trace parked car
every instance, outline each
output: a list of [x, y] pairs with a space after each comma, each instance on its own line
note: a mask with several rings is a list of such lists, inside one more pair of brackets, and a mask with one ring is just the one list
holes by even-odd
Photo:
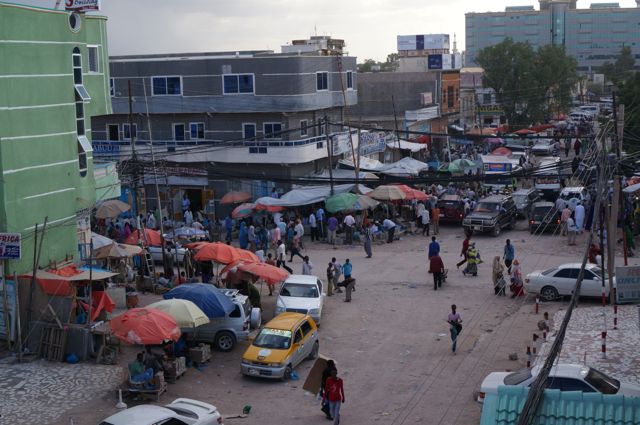
[[[546, 301], [550, 301], [566, 295], [572, 295], [581, 267], [581, 263], [569, 263], [542, 271], [538, 270], [528, 274], [525, 280], [525, 288], [528, 292], [539, 294], [542, 299]], [[605, 296], [609, 295], [608, 275], [598, 265], [592, 264], [587, 264], [584, 273], [584, 278], [581, 285], [580, 295], [587, 297], [600, 297], [602, 293], [602, 278], [605, 277]], [[615, 288], [615, 276], [613, 280]]]
[[[584, 365], [574, 364], [557, 364], [552, 368], [546, 381], [545, 387], [551, 389], [558, 389], [562, 391], [581, 391], [591, 393], [614, 394], [635, 397], [640, 396], [640, 385], [624, 383], [593, 368]], [[530, 387], [540, 372], [542, 364], [531, 368], [522, 369], [515, 372], [492, 372], [482, 382], [477, 401], [482, 403], [488, 394], [498, 394], [498, 386], [509, 385]]]
[[582, 186], [575, 186], [573, 187], [567, 187], [563, 188], [560, 194], [560, 198], [564, 200], [571, 210], [573, 211], [578, 203], [579, 201], [588, 210], [588, 204], [590, 201], [590, 197], [588, 192], [586, 188]]
[[161, 424], [182, 425], [223, 425], [223, 419], [217, 408], [210, 404], [192, 399], [182, 398], [178, 398], [171, 403], [164, 406], [150, 405], [138, 405], [119, 412], [103, 420], [99, 425], [157, 425]]
[[517, 210], [512, 196], [494, 195], [481, 200], [476, 207], [463, 221], [463, 227], [467, 233], [480, 232], [492, 232], [493, 236], [498, 236], [503, 228], [507, 227], [512, 229], [515, 225]]
[[539, 139], [531, 148], [531, 152], [536, 155], [540, 155], [549, 156], [557, 155], [557, 150], [552, 139]]
[[440, 223], [454, 223], [458, 224], [463, 222], [464, 216], [464, 202], [461, 196], [450, 194], [443, 194], [436, 204], [440, 210]]
[[532, 206], [530, 215], [529, 216], [529, 230], [531, 234], [541, 229], [542, 229], [542, 232], [551, 231], [554, 233], [561, 227], [561, 211], [556, 210], [554, 202], [535, 202]]
[[315, 276], [309, 275], [290, 275], [281, 286], [276, 303], [275, 315], [285, 312], [293, 312], [311, 315], [318, 327], [320, 324], [321, 317], [325, 296], [322, 281]]
[[227, 352], [232, 350], [238, 341], [247, 340], [250, 332], [255, 329], [259, 328], [261, 324], [261, 310], [258, 308], [253, 308], [247, 296], [239, 294], [239, 291], [234, 289], [221, 290], [229, 297], [235, 306], [234, 310], [229, 313], [224, 317], [218, 318], [210, 318], [210, 323], [194, 328], [185, 328], [181, 330], [188, 338], [196, 341], [209, 343], [219, 351]]
[[249, 376], [278, 379], [289, 379], [294, 368], [306, 358], [313, 359], [317, 357], [319, 350], [318, 331], [314, 320], [308, 315], [297, 313], [285, 312], [275, 317], [262, 328], [243, 355], [241, 363], [241, 374]]
[[530, 188], [532, 189], [520, 189], [511, 194], [516, 205], [517, 211], [517, 216], [522, 217], [529, 217], [531, 210], [533, 204], [541, 200], [539, 193], [536, 189]]

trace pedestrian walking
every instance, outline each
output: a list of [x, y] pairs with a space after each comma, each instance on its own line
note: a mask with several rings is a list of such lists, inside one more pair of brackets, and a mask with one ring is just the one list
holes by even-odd
[[304, 256], [303, 260], [302, 271], [302, 275], [312, 275], [313, 265], [314, 264], [310, 263], [309, 258], [308, 256]]
[[293, 260], [294, 255], [296, 255], [302, 259], [304, 260], [304, 256], [301, 255], [300, 250], [301, 243], [301, 239], [297, 232], [298, 231], [295, 231], [293, 240], [291, 248], [290, 258], [289, 262], [292, 262]]
[[322, 373], [321, 380], [320, 396], [322, 397], [322, 405], [321, 409], [323, 413], [325, 413], [326, 418], [330, 420], [334, 420], [333, 419], [330, 414], [329, 401], [326, 395], [325, 389], [327, 380], [331, 375], [332, 370], [336, 369], [335, 363], [332, 359], [328, 359], [325, 368]]
[[326, 272], [327, 280], [327, 296], [331, 296], [333, 295], [334, 277], [334, 270], [333, 263], [329, 262], [328, 265]]
[[564, 145], [565, 157], [568, 158], [571, 147], [571, 142], [569, 137], [566, 137], [564, 141]]
[[312, 242], [317, 240], [319, 241], [318, 231], [317, 224], [316, 216], [312, 211], [309, 216], [308, 221], [310, 226], [311, 234], [311, 240]]
[[294, 238], [295, 240], [296, 232], [299, 239], [299, 248], [304, 249], [304, 247], [302, 239], [304, 235], [304, 227], [300, 219], [298, 219], [294, 227]]
[[326, 238], [325, 225], [324, 221], [325, 217], [325, 212], [323, 208], [319, 206], [316, 212], [316, 217], [318, 229], [318, 237], [320, 241], [320, 239], [324, 239]]
[[341, 404], [345, 403], [345, 398], [343, 384], [343, 380], [337, 376], [337, 369], [333, 368], [330, 372], [330, 376], [326, 379], [325, 393], [329, 403], [330, 418], [332, 416], [334, 425], [339, 425], [340, 421], [340, 414]]
[[478, 265], [481, 261], [480, 254], [475, 247], [475, 243], [472, 242], [467, 252], [467, 265], [463, 272], [464, 275], [470, 274], [473, 276], [477, 276], [478, 270]]
[[581, 146], [582, 144], [579, 138], [576, 138], [576, 140], [573, 147], [574, 149], [575, 155], [577, 158], [580, 154]]
[[585, 214], [586, 212], [584, 206], [579, 201], [575, 208], [575, 223], [579, 233], [583, 232], [585, 218]]
[[462, 320], [461, 315], [456, 311], [457, 307], [454, 303], [451, 307], [451, 313], [448, 314], [447, 321], [450, 326], [450, 334], [452, 342], [452, 351], [455, 355], [457, 346], [457, 341], [458, 337], [462, 330]]
[[467, 262], [467, 252], [469, 248], [471, 241], [471, 237], [469, 233], [465, 233], [465, 238], [463, 241], [462, 248], [460, 256], [464, 259], [456, 264], [458, 270], [461, 265], [462, 265]]
[[364, 249], [366, 254], [366, 258], [371, 258], [372, 256], [372, 250], [373, 230], [372, 223], [368, 221], [367, 225], [364, 230]]
[[438, 242], [437, 241], [435, 236], [432, 236], [432, 240], [430, 244], [428, 246], [428, 259], [430, 259], [434, 256], [439, 255], [440, 250], [440, 246]]
[[445, 268], [442, 260], [438, 253], [429, 258], [429, 273], [433, 273], [434, 286], [434, 290], [436, 290], [442, 286], [442, 280]]
[[420, 211], [420, 216], [422, 227], [422, 235], [424, 236], [426, 231], [426, 236], [430, 236], [430, 213], [428, 209], [424, 208], [423, 207]]
[[430, 220], [433, 225], [433, 231], [434, 235], [438, 235], [440, 233], [439, 232], [440, 210], [436, 203], [433, 209], [432, 208], [431, 220]]
[[342, 266], [342, 271], [344, 275], [345, 279], [351, 278], [353, 267], [353, 266], [349, 259], [346, 259], [344, 264]]
[[511, 274], [511, 267], [512, 263], [515, 258], [515, 247], [511, 244], [510, 239], [507, 239], [504, 247], [503, 258], [506, 267], [509, 274]]
[[246, 225], [244, 221], [240, 223], [239, 236], [239, 245], [241, 249], [247, 249], [248, 245], [248, 233]]
[[227, 244], [228, 243], [232, 241], [232, 239], [233, 222], [230, 216], [226, 216], [224, 223], [225, 223], [226, 235], [225, 239], [226, 239]]
[[334, 269], [334, 285], [337, 289], [336, 290], [337, 293], [341, 293], [343, 292], [340, 288], [339, 286], [340, 278], [342, 275], [342, 265], [338, 262], [337, 261], [335, 257], [332, 258], [332, 262]]
[[568, 232], [568, 220], [570, 217], [572, 213], [568, 205], [565, 205], [565, 207], [562, 211], [561, 217], [562, 231], [562, 236], [566, 236]]
[[285, 261], [286, 253], [286, 248], [285, 243], [281, 240], [279, 240], [276, 252], [276, 263], [277, 267], [281, 267], [288, 271], [290, 273], [292, 273], [292, 269], [287, 266]]
[[331, 216], [328, 220], [327, 228], [328, 230], [328, 243], [334, 245], [335, 245], [337, 228], [338, 228], [338, 221], [336, 217], [335, 216]]
[[396, 225], [390, 218], [388, 218], [383, 221], [383, 227], [387, 232], [387, 243], [392, 243], [394, 239], [394, 237]]
[[574, 214], [572, 213], [570, 217], [569, 217], [567, 221], [568, 243], [571, 246], [576, 244], [576, 238], [578, 231], [574, 218]]
[[355, 220], [351, 214], [349, 214], [344, 218], [343, 223], [345, 226], [345, 244], [353, 245], [353, 233], [355, 224]]

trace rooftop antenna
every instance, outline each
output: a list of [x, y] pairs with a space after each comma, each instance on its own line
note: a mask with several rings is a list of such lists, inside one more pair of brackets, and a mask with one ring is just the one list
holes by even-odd
[[314, 24], [314, 36], [317, 36], [317, 26], [318, 25]]

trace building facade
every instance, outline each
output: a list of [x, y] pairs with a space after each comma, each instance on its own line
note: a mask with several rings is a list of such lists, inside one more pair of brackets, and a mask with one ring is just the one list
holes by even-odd
[[103, 115], [111, 112], [109, 97], [109, 77], [106, 32], [106, 18], [5, 3], [0, 3], [0, 109], [0, 167], [3, 177], [0, 183], [0, 232], [22, 233], [22, 257], [20, 261], [8, 261], [8, 272], [24, 273], [33, 268], [33, 246], [36, 222], [41, 230], [46, 217], [47, 226], [39, 264], [45, 266], [55, 262], [78, 260], [78, 244], [90, 237], [89, 214], [96, 201], [90, 119], [94, 115]]
[[[229, 190], [247, 190], [257, 196], [267, 195], [274, 184], [266, 180], [244, 181], [240, 178], [224, 178], [220, 175], [262, 174], [284, 179], [303, 176], [320, 170], [328, 164], [325, 118], [332, 123], [342, 123], [346, 107], [357, 103], [356, 57], [291, 54], [275, 54], [269, 51], [246, 52], [206, 53], [166, 55], [141, 55], [110, 58], [111, 79], [110, 83], [114, 114], [94, 118], [92, 122], [96, 155], [113, 160], [123, 160], [131, 157], [133, 145], [140, 160], [149, 160], [152, 141], [156, 158], [181, 167], [173, 176], [173, 167], [168, 167], [162, 181], [173, 187], [170, 196], [176, 205], [183, 193], [188, 193], [194, 208], [203, 207], [210, 201], [211, 189], [216, 200]], [[129, 122], [129, 84], [131, 91], [133, 131]], [[154, 204], [153, 190], [147, 190], [147, 199]], [[329, 126], [329, 132], [342, 131], [341, 126]]]
[[540, 7], [537, 11], [533, 6], [509, 7], [503, 12], [469, 13], [465, 14], [466, 26], [466, 66], [473, 66], [480, 50], [499, 43], [508, 37], [518, 42], [528, 42], [535, 48], [548, 44], [564, 46], [568, 54], [572, 55], [578, 61], [578, 70], [583, 73], [594, 73], [605, 61], [613, 62], [623, 47], [630, 47], [637, 60], [636, 67], [640, 68], [640, 32], [638, 28], [640, 21], [640, 7], [632, 8], [621, 8], [618, 3], [592, 3], [589, 9], [577, 9], [575, 0], [540, 0]]

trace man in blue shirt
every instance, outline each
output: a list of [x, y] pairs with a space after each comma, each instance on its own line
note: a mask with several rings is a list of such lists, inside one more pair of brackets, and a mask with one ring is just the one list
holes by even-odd
[[506, 239], [506, 244], [504, 248], [504, 252], [503, 257], [505, 265], [507, 268], [509, 274], [511, 274], [511, 269], [512, 263], [515, 257], [515, 247], [510, 243], [510, 239]]
[[351, 302], [351, 295], [352, 291], [355, 291], [355, 279], [351, 278], [352, 272], [352, 264], [349, 259], [346, 259], [342, 267], [342, 270], [344, 274], [344, 279], [343, 283], [345, 286], [346, 294], [345, 302]]
[[432, 242], [429, 244], [428, 249], [428, 259], [430, 259], [434, 256], [439, 254], [440, 250], [440, 246], [438, 242], [436, 241], [436, 237], [432, 235]]

